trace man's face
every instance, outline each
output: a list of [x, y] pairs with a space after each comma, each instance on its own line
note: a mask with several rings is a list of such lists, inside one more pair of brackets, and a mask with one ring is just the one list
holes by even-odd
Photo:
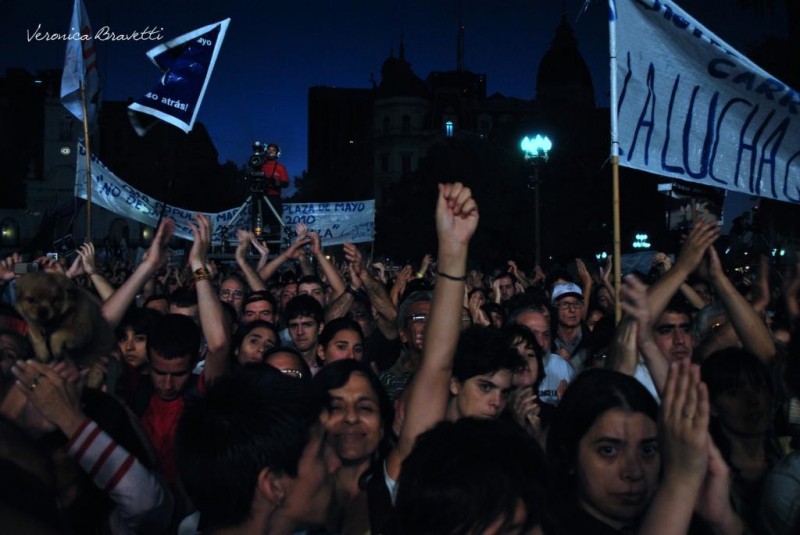
[[582, 320], [583, 308], [584, 304], [582, 299], [575, 295], [567, 295], [557, 300], [554, 305], [557, 310], [558, 323], [559, 327], [575, 328], [579, 326]]
[[280, 310], [284, 311], [287, 303], [297, 294], [298, 286], [296, 283], [288, 283], [282, 288], [280, 296]]
[[313, 317], [305, 316], [298, 316], [288, 321], [289, 334], [296, 349], [301, 352], [308, 351], [316, 346], [321, 326]]
[[309, 295], [319, 302], [324, 308], [326, 305], [326, 295], [323, 288], [319, 283], [313, 282], [308, 282], [299, 284], [297, 294], [300, 295]]
[[234, 279], [227, 279], [221, 284], [219, 294], [220, 300], [231, 304], [235, 309], [238, 315], [240, 314], [244, 297], [245, 289], [240, 282]]
[[687, 314], [669, 311], [662, 314], [662, 315], [656, 323], [653, 330], [654, 341], [661, 351], [669, 363], [684, 360], [691, 360], [693, 352], [694, 343], [690, 333], [690, 320]]
[[498, 279], [501, 301], [505, 301], [511, 299], [515, 294], [515, 288], [513, 279], [509, 276], [503, 276]]
[[167, 401], [175, 399], [179, 397], [188, 384], [192, 369], [192, 357], [188, 355], [172, 359], [166, 359], [156, 350], [151, 349], [149, 352], [151, 371], [151, 379], [156, 394], [162, 399]]
[[251, 302], [244, 306], [244, 310], [242, 316], [242, 320], [245, 325], [253, 321], [260, 320], [269, 322], [273, 322], [274, 312], [271, 303], [265, 300], [258, 300], [260, 301]]
[[531, 330], [540, 346], [547, 352], [550, 352], [551, 333], [550, 335], [549, 323], [542, 313], [530, 310], [519, 314], [516, 320], [516, 323], [524, 326]]
[[341, 463], [335, 452], [327, 444], [323, 424], [317, 423], [311, 428], [309, 441], [304, 449], [298, 464], [297, 476], [293, 478], [286, 475], [280, 477], [284, 493], [280, 514], [292, 530], [321, 525], [325, 522], [333, 494], [333, 477]]
[[422, 301], [411, 304], [409, 308], [406, 324], [400, 331], [400, 338], [403, 343], [407, 344], [410, 349], [418, 353], [422, 353], [424, 344], [424, 336], [427, 323], [429, 316], [431, 303], [427, 301]]
[[361, 302], [354, 302], [349, 309], [349, 314], [352, 319], [358, 323], [361, 328], [365, 338], [367, 338], [372, 334], [375, 324], [371, 312], [370, 307]]

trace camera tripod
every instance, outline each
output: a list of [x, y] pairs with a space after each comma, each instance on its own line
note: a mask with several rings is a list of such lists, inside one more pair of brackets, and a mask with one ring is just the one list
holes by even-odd
[[250, 206], [251, 222], [250, 228], [257, 239], [262, 237], [264, 228], [265, 205], [269, 210], [281, 229], [276, 234], [267, 234], [266, 244], [284, 244], [284, 242], [288, 242], [290, 238], [288, 229], [274, 206], [261, 188], [251, 188], [250, 193], [243, 203], [232, 217], [228, 224], [220, 227], [219, 230], [224, 247], [227, 247], [227, 239], [229, 231], [237, 222], [246, 208]]

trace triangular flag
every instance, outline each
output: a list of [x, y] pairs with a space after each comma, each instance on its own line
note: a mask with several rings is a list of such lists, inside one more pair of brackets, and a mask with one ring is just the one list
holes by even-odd
[[144, 135], [152, 124], [144, 125], [142, 114], [150, 115], [178, 127], [187, 133], [192, 129], [229, 23], [229, 18], [185, 34], [150, 50], [147, 55], [164, 73], [158, 84], [128, 107], [132, 125], [139, 135]]

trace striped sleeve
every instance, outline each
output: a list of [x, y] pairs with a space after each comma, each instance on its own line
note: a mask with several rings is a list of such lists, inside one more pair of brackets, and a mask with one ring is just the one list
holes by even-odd
[[149, 470], [124, 448], [118, 444], [93, 421], [87, 420], [70, 439], [68, 445], [68, 453], [93, 480], [98, 487], [107, 493], [117, 505], [109, 519], [114, 533], [126, 533], [144, 530], [146, 532], [160, 532], [168, 526], [174, 504], [171, 494], [167, 489], [162, 480]]
[[88, 421], [85, 425], [81, 426], [70, 441], [68, 452], [81, 467], [85, 471], [92, 477], [96, 485], [101, 489], [107, 492], [111, 492], [130, 469], [132, 464], [136, 461], [135, 457], [122, 448], [93, 421]]

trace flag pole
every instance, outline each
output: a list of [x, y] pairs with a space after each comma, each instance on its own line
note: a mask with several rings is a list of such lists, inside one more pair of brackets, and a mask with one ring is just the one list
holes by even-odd
[[609, 0], [609, 55], [610, 77], [610, 102], [611, 150], [613, 205], [613, 256], [615, 303], [615, 323], [619, 323], [622, 315], [620, 290], [621, 286], [621, 234], [620, 211], [619, 180], [619, 148], [618, 125], [617, 83], [616, 76], [617, 67], [616, 44], [616, 11], [615, 0]]
[[81, 100], [83, 112], [83, 125], [86, 165], [86, 223], [86, 235], [85, 240], [88, 244], [92, 242], [92, 185], [91, 162], [91, 144], [89, 135], [88, 112], [86, 100], [85, 86], [82, 80], [80, 86]]

